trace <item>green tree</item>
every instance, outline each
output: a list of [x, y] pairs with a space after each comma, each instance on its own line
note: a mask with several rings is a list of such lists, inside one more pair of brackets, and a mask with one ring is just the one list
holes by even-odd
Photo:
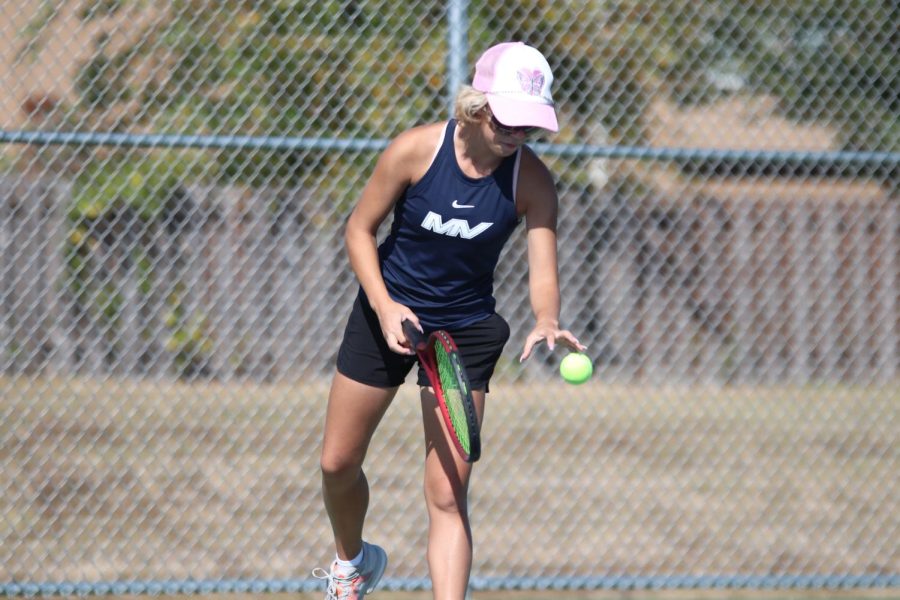
[[900, 151], [900, 29], [900, 6], [892, 0], [780, 0], [726, 1], [713, 4], [674, 0], [666, 4], [666, 14], [652, 19], [652, 37], [674, 58], [659, 71], [671, 96], [679, 102], [694, 103], [712, 100], [721, 93], [712, 82], [717, 72], [726, 71], [744, 81], [744, 93], [767, 93], [779, 98], [783, 112], [793, 118], [835, 127], [842, 150]]
[[[556, 97], [565, 127], [555, 141], [639, 145], [646, 142], [646, 108], [655, 93], [689, 104], [713, 101], [728, 91], [720, 83], [729, 78], [743, 83], [735, 93], [775, 95], [788, 116], [835, 126], [844, 148], [896, 151], [900, 145], [898, 5], [891, 0], [727, 0], [713, 4], [679, 0], [649, 3], [636, 0], [523, 0], [513, 3], [492, 0], [469, 4], [469, 64], [491, 43], [514, 38], [537, 45], [547, 54], [557, 76]], [[388, 0], [257, 1], [241, 0], [175, 0], [131, 46], [112, 51], [107, 39], [98, 37], [96, 52], [76, 79], [87, 122], [102, 125], [103, 115], [115, 115], [110, 124], [119, 129], [174, 133], [269, 135], [311, 138], [387, 138], [409, 125], [446, 116], [446, 1], [419, 0], [412, 11]], [[255, 186], [294, 185], [320, 189], [325, 181], [341, 181], [338, 186], [359, 186], [359, 178], [346, 183], [346, 173], [368, 172], [373, 154], [247, 149], [221, 151], [154, 151], [153, 165], [192, 164], [191, 176]], [[121, 0], [84, 11], [85, 19], [123, 10], [128, 3]], [[356, 187], [340, 187], [332, 191], [343, 199], [355, 197]], [[575, 179], [581, 170], [577, 161], [562, 166]], [[104, 153], [99, 169], [121, 167]]]

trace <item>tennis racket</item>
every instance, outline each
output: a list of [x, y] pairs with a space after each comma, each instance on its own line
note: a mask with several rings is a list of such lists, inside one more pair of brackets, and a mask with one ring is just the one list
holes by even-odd
[[470, 463], [478, 460], [481, 452], [479, 425], [468, 379], [457, 347], [451, 336], [444, 330], [435, 331], [426, 338], [411, 321], [404, 320], [403, 325], [404, 333], [412, 345], [434, 391], [445, 424], [450, 433], [455, 447], [463, 460]]

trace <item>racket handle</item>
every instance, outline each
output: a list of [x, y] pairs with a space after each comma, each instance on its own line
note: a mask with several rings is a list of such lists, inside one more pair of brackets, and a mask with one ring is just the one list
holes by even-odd
[[425, 337], [410, 320], [404, 320], [402, 323], [403, 330], [406, 337], [410, 342], [414, 350], [419, 350], [425, 346]]

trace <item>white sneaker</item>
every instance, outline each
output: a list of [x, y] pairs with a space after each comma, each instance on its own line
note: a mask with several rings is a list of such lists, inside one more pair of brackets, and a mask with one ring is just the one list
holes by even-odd
[[313, 569], [312, 575], [318, 578], [328, 581], [325, 600], [360, 600], [367, 594], [375, 590], [387, 566], [387, 557], [385, 551], [379, 546], [363, 542], [363, 559], [361, 564], [354, 570], [345, 573], [338, 565], [336, 561], [332, 563], [330, 573], [320, 568]]

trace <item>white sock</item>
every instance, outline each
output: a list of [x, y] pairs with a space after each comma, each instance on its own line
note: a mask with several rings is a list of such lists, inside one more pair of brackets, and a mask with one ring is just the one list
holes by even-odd
[[363, 557], [363, 551], [361, 550], [358, 555], [353, 558], [349, 560], [345, 560], [340, 558], [341, 557], [336, 557], [336, 562], [338, 566], [341, 570], [345, 572], [349, 571], [354, 570], [361, 564]]

